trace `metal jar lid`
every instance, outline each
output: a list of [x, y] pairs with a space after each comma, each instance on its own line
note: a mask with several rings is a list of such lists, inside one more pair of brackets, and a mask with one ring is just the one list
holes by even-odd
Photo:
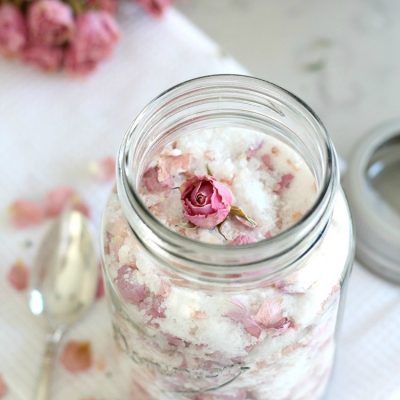
[[355, 225], [357, 241], [356, 247], [357, 257], [362, 264], [381, 276], [393, 282], [400, 283], [400, 120], [393, 120], [375, 128], [356, 145], [348, 164], [348, 168], [343, 181]]

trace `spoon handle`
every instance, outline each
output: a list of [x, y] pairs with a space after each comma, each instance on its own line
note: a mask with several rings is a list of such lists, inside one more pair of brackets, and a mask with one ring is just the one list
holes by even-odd
[[48, 400], [49, 397], [51, 374], [58, 346], [59, 343], [63, 335], [63, 331], [60, 329], [56, 329], [49, 333], [46, 339], [45, 350], [40, 371], [36, 391], [36, 395], [35, 400]]

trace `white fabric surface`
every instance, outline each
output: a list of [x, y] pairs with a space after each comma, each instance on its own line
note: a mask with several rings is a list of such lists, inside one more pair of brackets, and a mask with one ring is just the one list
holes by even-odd
[[[138, 111], [153, 97], [175, 83], [197, 76], [214, 73], [243, 73], [244, 69], [233, 60], [222, 57], [218, 47], [172, 9], [162, 21], [153, 21], [138, 10], [129, 6], [121, 12], [122, 39], [112, 59], [101, 66], [95, 74], [85, 80], [73, 80], [60, 76], [47, 76], [22, 65], [0, 59], [0, 165], [2, 172], [1, 180], [0, 203], [2, 210], [16, 197], [40, 199], [46, 191], [59, 184], [69, 184], [77, 188], [92, 207], [94, 221], [97, 226], [110, 186], [94, 184], [83, 171], [91, 160], [116, 153], [123, 134]], [[336, 370], [327, 398], [331, 400], [374, 400], [395, 399], [400, 388], [400, 295], [398, 287], [382, 281], [356, 265], [348, 292], [348, 298]], [[9, 265], [20, 256], [30, 265], [43, 227], [18, 231], [9, 226], [3, 212], [0, 229], [0, 374], [4, 376], [10, 392], [6, 399], [27, 400], [31, 398], [43, 349], [45, 330], [45, 322], [30, 315], [24, 294], [17, 293], [10, 287], [5, 278]], [[128, 394], [122, 383], [123, 377], [110, 376], [111, 360], [107, 351], [112, 343], [110, 325], [104, 300], [100, 300], [86, 319], [69, 331], [68, 338], [89, 339], [93, 341], [95, 358], [105, 356], [109, 362], [105, 372], [94, 369], [88, 373], [73, 375], [58, 366], [54, 370], [53, 399], [79, 400], [93, 395], [98, 400], [127, 400]], [[34, 241], [31, 249], [24, 246], [25, 239]]]

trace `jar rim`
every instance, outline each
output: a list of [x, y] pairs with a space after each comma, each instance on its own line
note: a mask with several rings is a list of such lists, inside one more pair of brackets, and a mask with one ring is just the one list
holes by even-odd
[[[331, 140], [322, 122], [312, 109], [303, 101], [295, 95], [277, 85], [261, 79], [245, 75], [225, 74], [198, 77], [178, 84], [163, 92], [152, 100], [137, 116], [124, 138], [119, 152], [117, 178], [117, 189], [123, 211], [132, 229], [136, 230], [140, 223], [142, 228], [148, 227], [146, 238], [160, 246], [160, 255], [171, 254], [179, 259], [196, 264], [200, 268], [209, 267], [214, 270], [228, 267], [231, 273], [233, 266], [242, 268], [251, 265], [255, 265], [269, 261], [294, 249], [300, 241], [304, 241], [306, 235], [319, 226], [318, 232], [314, 236], [314, 240], [309, 240], [309, 246], [313, 246], [316, 239], [320, 237], [329, 220], [326, 215], [332, 210], [333, 199], [339, 180], [339, 175], [337, 157]], [[191, 239], [171, 230], [156, 218], [143, 203], [139, 194], [132, 183], [132, 174], [130, 160], [130, 150], [142, 133], [143, 124], [160, 106], [171, 103], [176, 98], [191, 90], [205, 90], [210, 86], [224, 88], [257, 88], [264, 96], [270, 92], [283, 97], [303, 113], [308, 122], [314, 126], [324, 148], [320, 155], [325, 154], [325, 171], [318, 195], [312, 206], [300, 220], [287, 229], [273, 237], [249, 244], [238, 246], [230, 246], [202, 242]], [[207, 257], [193, 257], [199, 253], [206, 253]], [[293, 254], [292, 262], [300, 258], [299, 254]], [[265, 251], [274, 247], [275, 251]], [[254, 253], [262, 254], [254, 258]]]

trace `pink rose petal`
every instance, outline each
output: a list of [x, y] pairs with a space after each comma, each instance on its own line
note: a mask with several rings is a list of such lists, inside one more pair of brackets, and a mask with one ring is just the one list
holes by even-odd
[[11, 204], [9, 208], [9, 214], [13, 225], [18, 228], [23, 228], [31, 226], [36, 225], [43, 221], [45, 214], [43, 207], [34, 202], [28, 200], [18, 199]]
[[289, 187], [291, 183], [294, 178], [294, 175], [289, 173], [290, 174], [284, 174], [281, 178], [279, 182], [277, 183], [273, 189], [274, 192], [278, 194], [281, 194], [283, 190]]
[[237, 236], [230, 242], [230, 244], [235, 245], [243, 245], [250, 244], [256, 242], [256, 240], [248, 235], [244, 234], [241, 234]]
[[71, 340], [65, 344], [60, 359], [61, 363], [69, 372], [76, 373], [85, 371], [91, 368], [92, 364], [92, 356], [91, 345], [89, 341], [77, 341]]
[[263, 164], [267, 167], [268, 170], [273, 171], [274, 169], [273, 163], [270, 155], [268, 154], [264, 154], [261, 159], [262, 159]]
[[282, 318], [282, 310], [280, 302], [275, 300], [265, 300], [257, 312], [254, 318], [260, 324], [267, 328], [275, 326]]
[[18, 260], [11, 266], [9, 270], [7, 275], [8, 281], [13, 288], [19, 291], [23, 291], [28, 287], [29, 283], [29, 270], [24, 262], [20, 260]]
[[176, 176], [187, 171], [189, 167], [190, 159], [190, 154], [183, 154], [176, 156], [165, 156], [161, 157], [159, 164], [158, 175], [158, 181], [163, 182], [167, 181], [172, 176]]
[[291, 328], [295, 328], [295, 323], [291, 320], [285, 317], [284, 317], [268, 328], [269, 331], [272, 336], [278, 336], [284, 333]]
[[134, 275], [136, 270], [137, 270], [136, 266], [125, 265], [119, 268], [118, 273], [116, 280], [116, 284], [122, 296], [127, 302], [138, 305], [143, 302], [149, 293], [147, 287], [144, 285], [137, 283], [136, 279]]
[[115, 159], [109, 156], [98, 160], [94, 162], [90, 165], [90, 169], [92, 174], [97, 181], [102, 182], [107, 182], [115, 180]]
[[7, 395], [8, 391], [8, 388], [6, 383], [3, 377], [0, 374], [0, 398], [2, 398]]
[[66, 186], [61, 186], [55, 188], [48, 192], [45, 201], [45, 205], [46, 215], [49, 217], [54, 217], [59, 215], [64, 211], [73, 209], [80, 212], [87, 217], [91, 216], [89, 208], [86, 203], [84, 203], [79, 195], [73, 188]]
[[150, 193], [156, 192], [160, 192], [172, 187], [173, 183], [172, 177], [170, 176], [164, 181], [160, 182], [158, 174], [159, 167], [150, 167], [144, 172], [142, 179], [143, 184]]
[[263, 145], [263, 143], [265, 142], [261, 141], [257, 143], [257, 144], [249, 146], [249, 147], [246, 152], [246, 154], [247, 160], [248, 160], [255, 156], [258, 151]]
[[254, 337], [259, 338], [262, 332], [262, 328], [251, 316], [249, 312], [246, 308], [240, 301], [236, 299], [232, 299], [232, 304], [236, 307], [225, 315], [234, 321], [241, 323], [246, 331], [247, 332]]

